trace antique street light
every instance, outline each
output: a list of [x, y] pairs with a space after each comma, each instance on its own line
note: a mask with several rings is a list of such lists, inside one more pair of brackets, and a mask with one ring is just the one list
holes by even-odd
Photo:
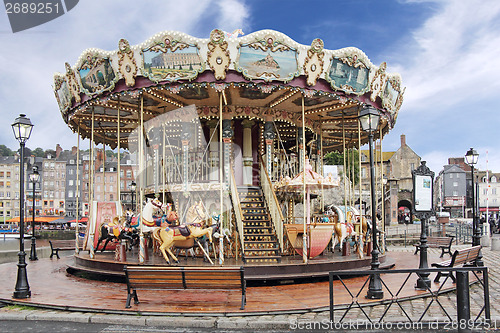
[[[380, 265], [379, 258], [379, 254], [377, 236], [376, 209], [375, 188], [374, 156], [373, 153], [373, 134], [378, 128], [380, 116], [379, 112], [373, 107], [369, 105], [365, 105], [361, 111], [359, 117], [358, 116], [362, 130], [368, 133], [369, 143], [370, 167], [371, 194], [372, 224], [372, 251], [371, 270], [378, 270]], [[366, 297], [372, 299], [379, 299], [383, 298], [383, 294], [382, 285], [379, 274], [372, 274], [370, 278], [369, 288]]]
[[32, 228], [31, 249], [30, 256], [29, 260], [38, 260], [36, 249], [35, 225], [35, 216], [36, 208], [35, 191], [36, 185], [39, 181], [40, 179], [40, 175], [38, 171], [38, 167], [34, 165], [32, 174], [30, 174], [30, 181], [32, 182], [33, 188], [32, 195], [33, 193], [33, 211]]
[[136, 184], [133, 180], [129, 186], [131, 191], [132, 201], [132, 211], [135, 211], [134, 202], [134, 196], [136, 189]]
[[[428, 254], [427, 235], [428, 231], [427, 226], [427, 220], [434, 212], [433, 192], [434, 174], [426, 165], [426, 161], [421, 161], [421, 165], [416, 169], [412, 171], [413, 193], [413, 211], [415, 215], [418, 215], [421, 221], [421, 229], [419, 251], [420, 249], [420, 258], [419, 269], [428, 269]], [[419, 290], [427, 290], [431, 287], [431, 282], [429, 278], [430, 273], [419, 273], [415, 288]]]
[[26, 118], [25, 114], [20, 114], [20, 117], [16, 118], [14, 123], [11, 125], [16, 139], [19, 141], [21, 150], [20, 155], [20, 231], [20, 250], [18, 254], [19, 258], [17, 276], [17, 280], [14, 293], [12, 298], [27, 298], [31, 296], [30, 288], [28, 283], [26, 267], [27, 265], [25, 259], [26, 254], [24, 250], [24, 156], [25, 142], [29, 139], [33, 126], [29, 118]]
[[[472, 187], [472, 207], [473, 211], [472, 215], [473, 221], [473, 227], [472, 246], [480, 245], [480, 232], [478, 224], [476, 208], [475, 192], [474, 177], [474, 165], [477, 164], [479, 155], [473, 148], [470, 148], [465, 155], [465, 160], [467, 164], [471, 167]], [[481, 251], [476, 260], [476, 266], [483, 266]]]

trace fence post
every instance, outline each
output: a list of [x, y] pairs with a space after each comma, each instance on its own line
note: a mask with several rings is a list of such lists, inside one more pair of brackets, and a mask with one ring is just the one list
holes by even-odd
[[331, 271], [329, 274], [329, 292], [330, 310], [330, 322], [333, 323], [334, 319], [334, 306], [333, 279], [333, 274]]
[[469, 284], [468, 271], [462, 270], [456, 270], [456, 281], [457, 303], [458, 331], [459, 332], [472, 332], [469, 326], [470, 314], [470, 307], [469, 288]]

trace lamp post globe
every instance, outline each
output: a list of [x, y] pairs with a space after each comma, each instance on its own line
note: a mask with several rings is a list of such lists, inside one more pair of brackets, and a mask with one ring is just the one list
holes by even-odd
[[[371, 267], [372, 270], [378, 270], [380, 265], [379, 256], [376, 218], [375, 180], [373, 144], [373, 136], [379, 125], [380, 115], [379, 111], [370, 105], [365, 105], [361, 111], [358, 117], [362, 130], [368, 133], [369, 144], [370, 166], [371, 199], [372, 238]], [[383, 293], [381, 280], [379, 274], [371, 274], [368, 291], [366, 297], [370, 299], [379, 299], [383, 298]]]
[[19, 141], [20, 145], [20, 201], [20, 250], [18, 254], [19, 258], [17, 274], [17, 279], [14, 293], [13, 294], [13, 298], [27, 298], [31, 297], [31, 293], [27, 278], [26, 261], [26, 254], [24, 250], [24, 157], [25, 143], [30, 137], [33, 126], [29, 118], [27, 118], [23, 113], [18, 118], [17, 117], [12, 125], [11, 124], [15, 138]]
[[38, 260], [36, 249], [35, 223], [36, 203], [36, 197], [35, 199], [36, 191], [36, 185], [39, 181], [40, 179], [40, 175], [38, 171], [38, 167], [34, 165], [32, 173], [30, 175], [30, 183], [31, 181], [33, 187], [32, 190], [33, 210], [32, 229], [31, 246], [31, 250], [29, 259], [32, 260]]
[[[481, 233], [479, 227], [479, 222], [477, 218], [477, 211], [475, 194], [474, 173], [474, 167], [478, 161], [479, 155], [475, 149], [471, 148], [465, 153], [465, 162], [469, 165], [471, 169], [472, 187], [472, 211], [473, 227], [472, 246], [476, 246], [480, 245]], [[475, 262], [476, 266], [483, 266], [482, 255], [480, 250], [478, 257]]]

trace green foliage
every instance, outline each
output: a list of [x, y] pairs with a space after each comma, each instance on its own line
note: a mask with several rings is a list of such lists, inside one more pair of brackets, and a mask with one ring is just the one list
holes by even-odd
[[[349, 179], [355, 184], [359, 184], [359, 154], [357, 149], [348, 149], [346, 156], [345, 154], [346, 160], [346, 166]], [[332, 151], [324, 155], [323, 161], [325, 165], [344, 165], [344, 153], [336, 151]], [[352, 174], [354, 170], [354, 180]], [[340, 173], [341, 177], [343, 175]]]
[[44, 151], [42, 148], [39, 147], [35, 149], [32, 152], [32, 154], [36, 157], [44, 157], [45, 152]]
[[3, 156], [13, 156], [14, 154], [14, 152], [9, 148], [2, 144], [1, 146], [0, 144], [0, 155]]

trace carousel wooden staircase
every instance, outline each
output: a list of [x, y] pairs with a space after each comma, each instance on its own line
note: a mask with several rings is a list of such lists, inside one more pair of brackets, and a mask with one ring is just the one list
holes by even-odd
[[270, 215], [267, 207], [265, 203], [261, 188], [257, 186], [238, 186], [238, 194], [243, 215], [243, 232], [244, 242], [243, 257], [246, 263], [271, 262], [281, 262], [279, 243], [275, 234]]

